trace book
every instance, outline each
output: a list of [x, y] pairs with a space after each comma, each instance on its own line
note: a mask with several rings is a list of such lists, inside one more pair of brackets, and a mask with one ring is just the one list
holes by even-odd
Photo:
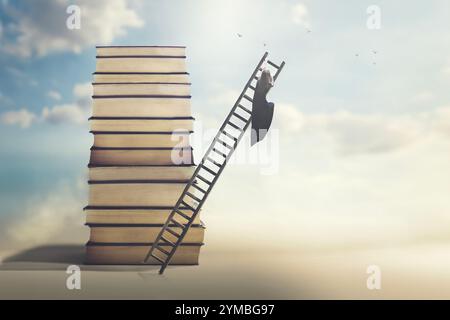
[[128, 73], [133, 72], [186, 72], [186, 65], [185, 56], [163, 56], [160, 55], [156, 56], [97, 56], [96, 63], [96, 72], [124, 72]]
[[131, 147], [177, 147], [181, 148], [190, 146], [190, 137], [189, 139], [190, 132], [186, 131], [162, 132], [118, 132], [96, 131], [90, 131], [94, 136], [94, 142], [93, 146], [98, 147], [116, 147], [120, 148]]
[[93, 75], [93, 81], [96, 83], [140, 83], [157, 82], [180, 83], [189, 83], [189, 74], [186, 72], [167, 72], [163, 73], [159, 72], [136, 72], [132, 73], [128, 72], [95, 72]]
[[96, 49], [97, 56], [119, 56], [123, 55], [146, 56], [156, 56], [160, 55], [169, 56], [185, 56], [185, 46], [97, 46]]
[[[141, 243], [154, 242], [164, 224], [87, 224], [90, 228], [90, 242], [111, 243]], [[182, 243], [203, 243], [204, 237], [204, 231], [205, 227], [201, 224], [197, 224], [195, 225], [191, 225], [184, 238]], [[173, 243], [175, 243], [178, 239], [169, 233], [164, 237]], [[169, 228], [181, 235], [182, 229], [172, 224]]]
[[[86, 223], [90, 223], [95, 224], [95, 223], [114, 224], [164, 224], [166, 221], [173, 208], [168, 206], [164, 207], [140, 207], [122, 206], [118, 207], [110, 206], [106, 207], [98, 206], [88, 206], [84, 209], [86, 213]], [[191, 216], [192, 210], [182, 207], [181, 212]], [[193, 223], [196, 224], [200, 224], [200, 215], [197, 215]]]
[[[158, 181], [143, 180], [145, 181], [131, 180], [133, 181], [89, 181], [89, 205], [94, 206], [174, 206], [185, 187], [188, 180]], [[187, 200], [189, 205], [193, 205], [194, 201]]]
[[115, 180], [159, 180], [189, 180], [191, 177], [195, 169], [195, 165], [177, 165], [159, 166], [155, 165], [151, 166], [132, 166], [128, 165], [124, 166], [101, 166], [89, 165], [89, 180], [98, 180], [102, 181]]
[[190, 117], [169, 117], [163, 118], [159, 117], [155, 118], [150, 118], [112, 117], [92, 117], [89, 119], [91, 131], [111, 131], [113, 132], [118, 131], [122, 132], [129, 131], [147, 132], [152, 131], [161, 131], [166, 132], [179, 131], [192, 131], [194, 118]]
[[191, 92], [190, 87], [190, 83], [184, 83], [150, 82], [145, 83], [93, 83], [93, 92], [94, 96], [102, 96], [125, 95], [169, 95], [190, 96]]
[[191, 117], [190, 96], [182, 96], [162, 97], [158, 96], [152, 97], [129, 97], [123, 96], [121, 97], [98, 98], [94, 97], [92, 106], [93, 110], [92, 115], [95, 117]]
[[[109, 244], [88, 242], [86, 246], [86, 253], [85, 264], [131, 264], [142, 265], [143, 261], [152, 245], [152, 243], [131, 244], [123, 243], [124, 244], [119, 243]], [[184, 243], [179, 246], [172, 258], [169, 265], [197, 265], [199, 262], [200, 247], [201, 248], [203, 244], [198, 244]], [[153, 258], [151, 256], [147, 264], [160, 265], [160, 262]], [[162, 245], [162, 247], [168, 250], [169, 246]]]
[[90, 163], [94, 165], [164, 165], [193, 164], [192, 148], [165, 148], [161, 147], [157, 148], [107, 148], [91, 147]]

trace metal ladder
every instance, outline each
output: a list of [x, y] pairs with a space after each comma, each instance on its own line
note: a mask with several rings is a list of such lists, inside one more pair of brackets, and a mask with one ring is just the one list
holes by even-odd
[[[276, 70], [273, 79], [275, 81], [285, 65], [285, 61], [278, 65], [267, 59], [268, 53], [266, 52], [261, 59], [227, 117], [223, 123], [210, 146], [189, 181], [145, 258], [143, 263], [147, 263], [151, 256], [162, 264], [159, 273], [162, 274], [191, 226], [224, 168], [251, 122], [251, 107], [253, 94], [256, 88], [253, 82], [259, 79], [258, 75], [263, 69], [262, 67], [266, 61], [268, 66]], [[174, 231], [173, 226], [181, 229], [181, 233]], [[197, 195], [194, 195], [194, 190], [198, 190]], [[186, 213], [186, 207], [191, 214]]]

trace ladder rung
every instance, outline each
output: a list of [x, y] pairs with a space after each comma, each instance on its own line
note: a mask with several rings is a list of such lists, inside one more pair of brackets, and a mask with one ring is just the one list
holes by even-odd
[[267, 63], [276, 68], [277, 69], [279, 69], [281, 67], [277, 65], [269, 60], [267, 60]]
[[259, 80], [259, 77], [255, 75], [254, 78], [254, 79]]
[[176, 225], [183, 229], [184, 227], [184, 225], [177, 221], [172, 218], [171, 221], [172, 222]]
[[225, 131], [220, 132], [229, 138], [235, 141], [236, 141], [238, 140], [239, 139], [233, 136], [227, 132]]
[[180, 234], [179, 234], [174, 231], [168, 227], [167, 229], [166, 227], [166, 231], [167, 231], [173, 235], [178, 238], [182, 235]]
[[168, 256], [170, 255], [170, 252], [167, 251], [159, 246], [156, 246], [155, 249], [157, 249]]
[[240, 115], [236, 113], [233, 113], [233, 117], [234, 116], [246, 123], [248, 120], [243, 117]]
[[198, 178], [204, 182], [209, 185], [213, 183], [212, 182], [204, 178], [199, 175], [197, 175], [197, 179]]
[[213, 151], [225, 158], [227, 157], [227, 155], [223, 153], [222, 152], [217, 150], [218, 149], [213, 148], [212, 151]]
[[244, 98], [251, 102], [253, 102], [252, 98], [247, 95], [244, 95]]
[[[186, 191], [186, 194], [193, 199], [199, 202], [203, 201], [191, 193]], [[182, 214], [183, 217], [187, 217], [186, 215]], [[189, 216], [188, 219], [189, 220], [190, 220]]]
[[242, 131], [242, 128], [239, 127], [235, 124], [229, 121], [228, 120], [227, 124], [240, 131]]
[[202, 169], [203, 169], [211, 174], [215, 176], [216, 175], [218, 174], [212, 170], [204, 165], [202, 165]]
[[230, 150], [233, 150], [233, 147], [229, 145], [229, 144], [222, 140], [218, 138], [217, 137], [216, 142]]
[[251, 115], [252, 113], [250, 110], [240, 104], [237, 106], [239, 107]]
[[162, 238], [160, 239], [167, 243], [173, 247], [176, 245], [176, 244], [169, 240], [163, 236], [159, 237]]
[[212, 163], [218, 167], [221, 168], [221, 165], [211, 158], [210, 157], [206, 157], [206, 160], [210, 161]]
[[208, 192], [202, 188], [200, 188], [197, 184], [193, 183], [195, 184], [190, 185], [202, 192], [206, 194]]
[[190, 205], [184, 201], [182, 199], [181, 202], [183, 204], [189, 209], [195, 212], [195, 208], [194, 208]]
[[174, 211], [179, 215], [183, 217], [185, 219], [189, 221], [191, 220], [191, 217], [190, 217], [182, 212], [176, 209]]
[[255, 91], [256, 91], [256, 88], [254, 86], [250, 85], [249, 84], [249, 88]]
[[160, 258], [152, 253], [151, 256], [161, 263], [162, 264], [163, 264], [166, 262]]

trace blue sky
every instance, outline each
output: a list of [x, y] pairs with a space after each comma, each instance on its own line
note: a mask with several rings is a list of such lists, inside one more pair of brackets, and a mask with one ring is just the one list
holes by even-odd
[[[331, 245], [338, 239], [329, 235], [332, 229], [343, 242], [375, 243], [426, 238], [431, 234], [445, 237], [440, 228], [449, 225], [448, 212], [450, 205], [448, 198], [450, 117], [449, 89], [450, 73], [450, 2], [437, 0], [412, 3], [408, 1], [264, 1], [129, 1], [121, 0], [99, 1], [3, 1], [0, 5], [0, 100], [1, 167], [0, 171], [1, 225], [14, 241], [20, 241], [24, 225], [32, 223], [47, 229], [49, 239], [31, 238], [37, 240], [51, 240], [67, 228], [66, 223], [75, 213], [74, 225], [80, 222], [87, 192], [83, 187], [92, 139], [88, 132], [89, 100], [91, 75], [95, 68], [95, 45], [186, 45], [192, 84], [192, 105], [194, 115], [205, 129], [215, 129], [228, 111], [261, 55], [268, 50], [275, 61], [285, 60], [287, 64], [270, 96], [276, 104], [274, 129], [279, 129], [279, 172], [270, 176], [260, 175], [260, 165], [240, 165], [227, 170], [207, 208], [211, 213], [211, 228], [226, 223], [225, 218], [229, 214], [223, 195], [238, 199], [240, 204], [233, 216], [242, 219], [242, 228], [256, 217], [269, 226], [274, 223], [274, 214], [284, 214], [297, 222], [302, 243]], [[81, 7], [81, 30], [68, 30], [65, 25], [67, 5], [74, 3]], [[367, 7], [374, 4], [381, 9], [381, 30], [367, 29]], [[61, 199], [73, 205], [68, 212], [51, 206], [61, 191]], [[266, 194], [269, 203], [260, 203], [257, 191]], [[60, 224], [50, 224], [59, 214], [64, 218]], [[347, 235], [355, 228], [361, 230], [353, 238]], [[236, 184], [242, 188], [243, 193], [237, 193]], [[237, 152], [245, 153], [248, 145]]]

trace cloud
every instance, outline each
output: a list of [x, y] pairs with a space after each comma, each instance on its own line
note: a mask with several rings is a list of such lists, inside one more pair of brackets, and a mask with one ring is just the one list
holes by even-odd
[[85, 183], [79, 182], [73, 185], [63, 184], [40, 199], [29, 202], [24, 211], [26, 216], [21, 216], [20, 219], [13, 220], [7, 229], [7, 235], [9, 242], [15, 245], [44, 243], [50, 240], [55, 241], [56, 236], [66, 242], [72, 238], [74, 233], [81, 229], [76, 227], [82, 226], [84, 217], [81, 213], [82, 207], [86, 200], [84, 196], [86, 192]]
[[74, 86], [73, 93], [76, 99], [77, 106], [81, 108], [82, 109], [86, 109], [90, 108], [91, 104], [91, 98], [93, 94], [93, 90], [92, 85], [89, 81], [85, 83], [81, 83]]
[[344, 154], [377, 153], [388, 152], [410, 144], [420, 136], [420, 132], [421, 124], [414, 120], [402, 117], [375, 115], [360, 115], [347, 112], [338, 112], [330, 115], [321, 115], [313, 119], [313, 124], [325, 129], [329, 134], [333, 136], [337, 143], [339, 153]]
[[52, 90], [50, 90], [47, 94], [48, 97], [54, 100], [58, 100], [57, 101], [61, 100], [62, 96], [61, 95], [58, 91]]
[[[28, 128], [31, 124], [41, 122], [53, 124], [60, 124], [64, 123], [73, 124], [84, 124], [87, 120], [89, 116], [92, 91], [92, 87], [90, 83], [82, 83], [74, 85], [73, 94], [76, 100], [72, 103], [55, 105], [51, 107], [44, 107], [40, 114], [31, 112], [25, 109], [18, 111], [12, 111], [6, 112], [0, 115], [0, 122], [9, 125], [18, 125], [23, 128]], [[55, 97], [59, 97], [59, 93], [55, 92]]]
[[300, 25], [306, 28], [310, 28], [309, 16], [307, 7], [303, 4], [301, 3], [297, 3], [299, 4], [294, 5], [291, 10], [291, 14], [292, 20], [294, 24]]
[[437, 109], [435, 113], [436, 113], [435, 121], [433, 123], [433, 129], [438, 132], [442, 134], [450, 136], [450, 106], [446, 106], [448, 107], [441, 107]]
[[74, 124], [82, 124], [86, 122], [89, 115], [90, 109], [91, 100], [92, 92], [92, 86], [90, 82], [84, 83], [76, 84], [73, 89], [73, 94], [75, 98], [75, 102], [68, 104], [56, 105], [50, 108], [49, 107], [45, 107], [42, 112], [41, 117], [41, 121], [47, 122], [53, 124], [69, 123]]
[[70, 16], [66, 12], [67, 7], [73, 3], [68, 0], [59, 0], [57, 1], [38, 1], [26, 2], [23, 6], [10, 4], [4, 7], [4, 11], [14, 22], [8, 29], [10, 35], [4, 43], [1, 50], [5, 52], [23, 57], [29, 57], [33, 55], [42, 56], [56, 52], [69, 52], [80, 53], [83, 48], [97, 44], [109, 44], [117, 37], [125, 35], [127, 28], [142, 27], [144, 23], [138, 15], [128, 4], [127, 0], [100, 0], [96, 1], [82, 0], [75, 2], [81, 8], [81, 29], [69, 30], [66, 26], [66, 19]]
[[65, 104], [63, 105], [57, 105], [51, 108], [45, 107], [42, 112], [41, 116], [43, 121], [54, 124], [66, 123], [81, 124], [87, 120], [87, 116], [83, 109], [79, 105], [75, 104]]
[[[305, 114], [298, 110], [294, 105], [288, 104], [280, 104], [276, 106], [275, 120], [278, 126], [281, 131], [290, 135], [309, 134], [316, 135], [325, 135], [333, 140], [338, 153], [342, 155], [348, 155], [374, 153], [381, 153], [393, 151], [411, 144], [425, 134], [429, 132], [428, 128], [431, 123], [437, 125], [440, 117], [435, 111], [414, 116], [373, 114], [358, 114], [344, 111], [329, 113]], [[447, 112], [443, 109], [441, 113]]]
[[288, 132], [299, 132], [303, 127], [305, 121], [304, 116], [294, 105], [290, 104], [284, 104], [276, 104], [275, 109], [276, 107], [276, 119], [277, 119], [281, 129]]
[[218, 93], [213, 95], [209, 100], [208, 98], [208, 104], [213, 105], [223, 106], [227, 106], [227, 107], [234, 104], [236, 100], [239, 96], [240, 92], [236, 90], [228, 89], [226, 90], [222, 90]]
[[434, 96], [433, 92], [426, 90], [419, 92], [412, 97], [411, 102], [416, 103], [426, 103], [431, 101], [435, 99], [435, 94]]
[[0, 117], [0, 121], [2, 124], [11, 125], [17, 125], [23, 128], [27, 128], [28, 127], [35, 121], [36, 117], [36, 115], [32, 113], [25, 109], [22, 109], [18, 111], [11, 111], [3, 113]]

